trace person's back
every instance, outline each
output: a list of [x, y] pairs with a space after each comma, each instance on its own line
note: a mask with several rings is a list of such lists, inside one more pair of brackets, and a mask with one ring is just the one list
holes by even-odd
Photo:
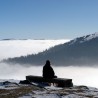
[[46, 78], [56, 78], [57, 76], [56, 77], [53, 69], [50, 65], [50, 61], [48, 60], [47, 59], [45, 66], [43, 68], [43, 77]]

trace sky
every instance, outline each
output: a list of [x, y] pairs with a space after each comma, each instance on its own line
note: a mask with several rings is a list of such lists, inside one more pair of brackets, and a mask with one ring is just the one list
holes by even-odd
[[98, 32], [98, 0], [0, 0], [0, 39], [5, 39], [9, 38], [18, 39], [71, 39], [93, 33]]

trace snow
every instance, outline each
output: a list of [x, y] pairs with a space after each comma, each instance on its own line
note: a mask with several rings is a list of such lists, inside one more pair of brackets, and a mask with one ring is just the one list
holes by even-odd
[[78, 41], [78, 43], [82, 43], [88, 41], [97, 37], [98, 37], [98, 32], [96, 32], [96, 33], [88, 35], [82, 37], [78, 37], [83, 39], [79, 40], [77, 39], [79, 38], [75, 38], [75, 39], [71, 41], [70, 45], [71, 45]]
[[32, 96], [24, 96], [22, 97], [18, 97], [21, 98], [32, 98]]
[[[84, 89], [84, 91], [79, 93], [79, 92], [76, 91], [81, 90], [81, 88], [79, 89], [74, 90], [74, 86], [73, 89], [68, 88], [64, 88], [70, 91], [68, 92], [70, 93], [63, 93], [65, 94], [61, 93], [60, 95], [60, 90], [53, 90], [49, 91], [51, 90], [47, 91], [33, 91], [34, 94], [29, 94], [28, 96], [26, 95], [18, 98], [87, 98], [92, 97], [93, 98], [92, 96], [94, 96], [94, 98], [97, 97], [98, 97], [98, 91], [94, 91], [95, 88], [92, 88], [92, 91]], [[70, 92], [71, 90], [71, 94]], [[65, 92], [66, 92], [66, 91], [65, 90]], [[74, 91], [74, 92], [73, 93], [73, 91]], [[88, 96], [89, 97], [87, 97], [87, 96]]]
[[[8, 89], [6, 90], [10, 89], [8, 90], [13, 89], [14, 89], [18, 88], [19, 80], [9, 79], [0, 79], [0, 89]], [[10, 83], [2, 84], [5, 82], [9, 82]]]
[[49, 86], [44, 87], [48, 90], [59, 90], [63, 88], [53, 86], [53, 85]]
[[[98, 96], [98, 89], [96, 88], [84, 86], [75, 86], [67, 88], [62, 88], [56, 87], [52, 85], [50, 86], [44, 87], [47, 89], [44, 89], [40, 90], [42, 89], [34, 90], [32, 88], [32, 92], [28, 93], [29, 94], [24, 94], [23, 96], [17, 97], [20, 98], [91, 98], [89, 97], [93, 98], [97, 98]], [[0, 90], [1, 89], [11, 90], [19, 88], [19, 87], [23, 86], [23, 85], [20, 84], [20, 85], [15, 88], [15, 87], [10, 87], [13, 85], [13, 86], [16, 86], [14, 85], [13, 84], [13, 81], [11, 85], [11, 83], [7, 85], [9, 86], [6, 88], [5, 85], [2, 85], [2, 89], [0, 86]], [[7, 97], [7, 93], [5, 93], [3, 94], [6, 94], [5, 97], [6, 95]], [[27, 87], [27, 84], [26, 86], [24, 85], [25, 86], [23, 87]], [[30, 86], [29, 84], [28, 87]], [[1, 94], [0, 95], [2, 95], [3, 93]]]
[[91, 40], [92, 39], [98, 37], [98, 32], [95, 33], [90, 35], [86, 38], [86, 35], [85, 37], [85, 41]]
[[56, 94], [44, 94], [42, 95], [34, 95], [33, 98], [61, 98]]
[[42, 95], [36, 95], [28, 96], [18, 97], [21, 98], [61, 98], [56, 94], [44, 94]]
[[63, 98], [84, 98], [86, 97], [81, 97], [77, 95], [73, 94], [68, 95], [61, 97]]
[[97, 37], [98, 37], [98, 32], [95, 33], [90, 35], [84, 36], [84, 40], [82, 41], [79, 42], [82, 43], [86, 41], [88, 41]]

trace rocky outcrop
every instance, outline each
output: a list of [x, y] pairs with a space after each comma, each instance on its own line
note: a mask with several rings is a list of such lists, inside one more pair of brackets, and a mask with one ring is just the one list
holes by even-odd
[[98, 98], [98, 90], [97, 88], [93, 88], [81, 85], [81, 86], [66, 87], [62, 88], [57, 87], [53, 86], [47, 86], [42, 88], [35, 84], [34, 85], [28, 84], [29, 85], [21, 84], [17, 85], [17, 87], [15, 86], [16, 87], [9, 86], [12, 85], [13, 83], [11, 84], [11, 82], [5, 81], [5, 84], [8, 85], [10, 85], [5, 87], [3, 84], [3, 83], [0, 82], [0, 98], [26, 98], [24, 97], [29, 98], [51, 98], [49, 97], [54, 98]]

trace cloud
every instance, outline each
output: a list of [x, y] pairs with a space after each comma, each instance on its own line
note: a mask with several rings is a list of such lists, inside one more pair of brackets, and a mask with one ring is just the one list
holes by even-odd
[[0, 41], [0, 60], [5, 59], [3, 58], [14, 57], [24, 56], [25, 55], [34, 53], [34, 54], [39, 52], [43, 52], [42, 51], [51, 47], [55, 45], [62, 44], [70, 40], [11, 40], [7, 41]]
[[42, 75], [42, 67], [41, 65], [40, 67], [25, 65], [29, 67], [25, 67], [18, 64], [16, 65], [11, 65], [3, 63], [0, 63], [0, 79], [17, 79], [21, 80], [25, 79], [25, 76], [28, 75]]
[[[74, 66], [66, 67], [54, 67], [53, 65], [53, 69], [54, 69], [56, 75], [61, 78], [68, 78], [72, 79], [72, 80], [75, 86], [76, 85], [84, 85], [88, 86], [97, 87], [98, 89], [98, 79], [96, 75], [98, 74], [98, 68], [86, 67], [72, 67]], [[2, 63], [0, 63], [0, 79], [13, 79], [24, 80], [25, 78], [25, 76], [29, 75], [33, 75], [42, 76], [42, 73], [43, 65], [39, 66], [32, 66], [26, 65], [29, 67], [25, 67], [18, 64], [16, 65], [10, 65]]]

